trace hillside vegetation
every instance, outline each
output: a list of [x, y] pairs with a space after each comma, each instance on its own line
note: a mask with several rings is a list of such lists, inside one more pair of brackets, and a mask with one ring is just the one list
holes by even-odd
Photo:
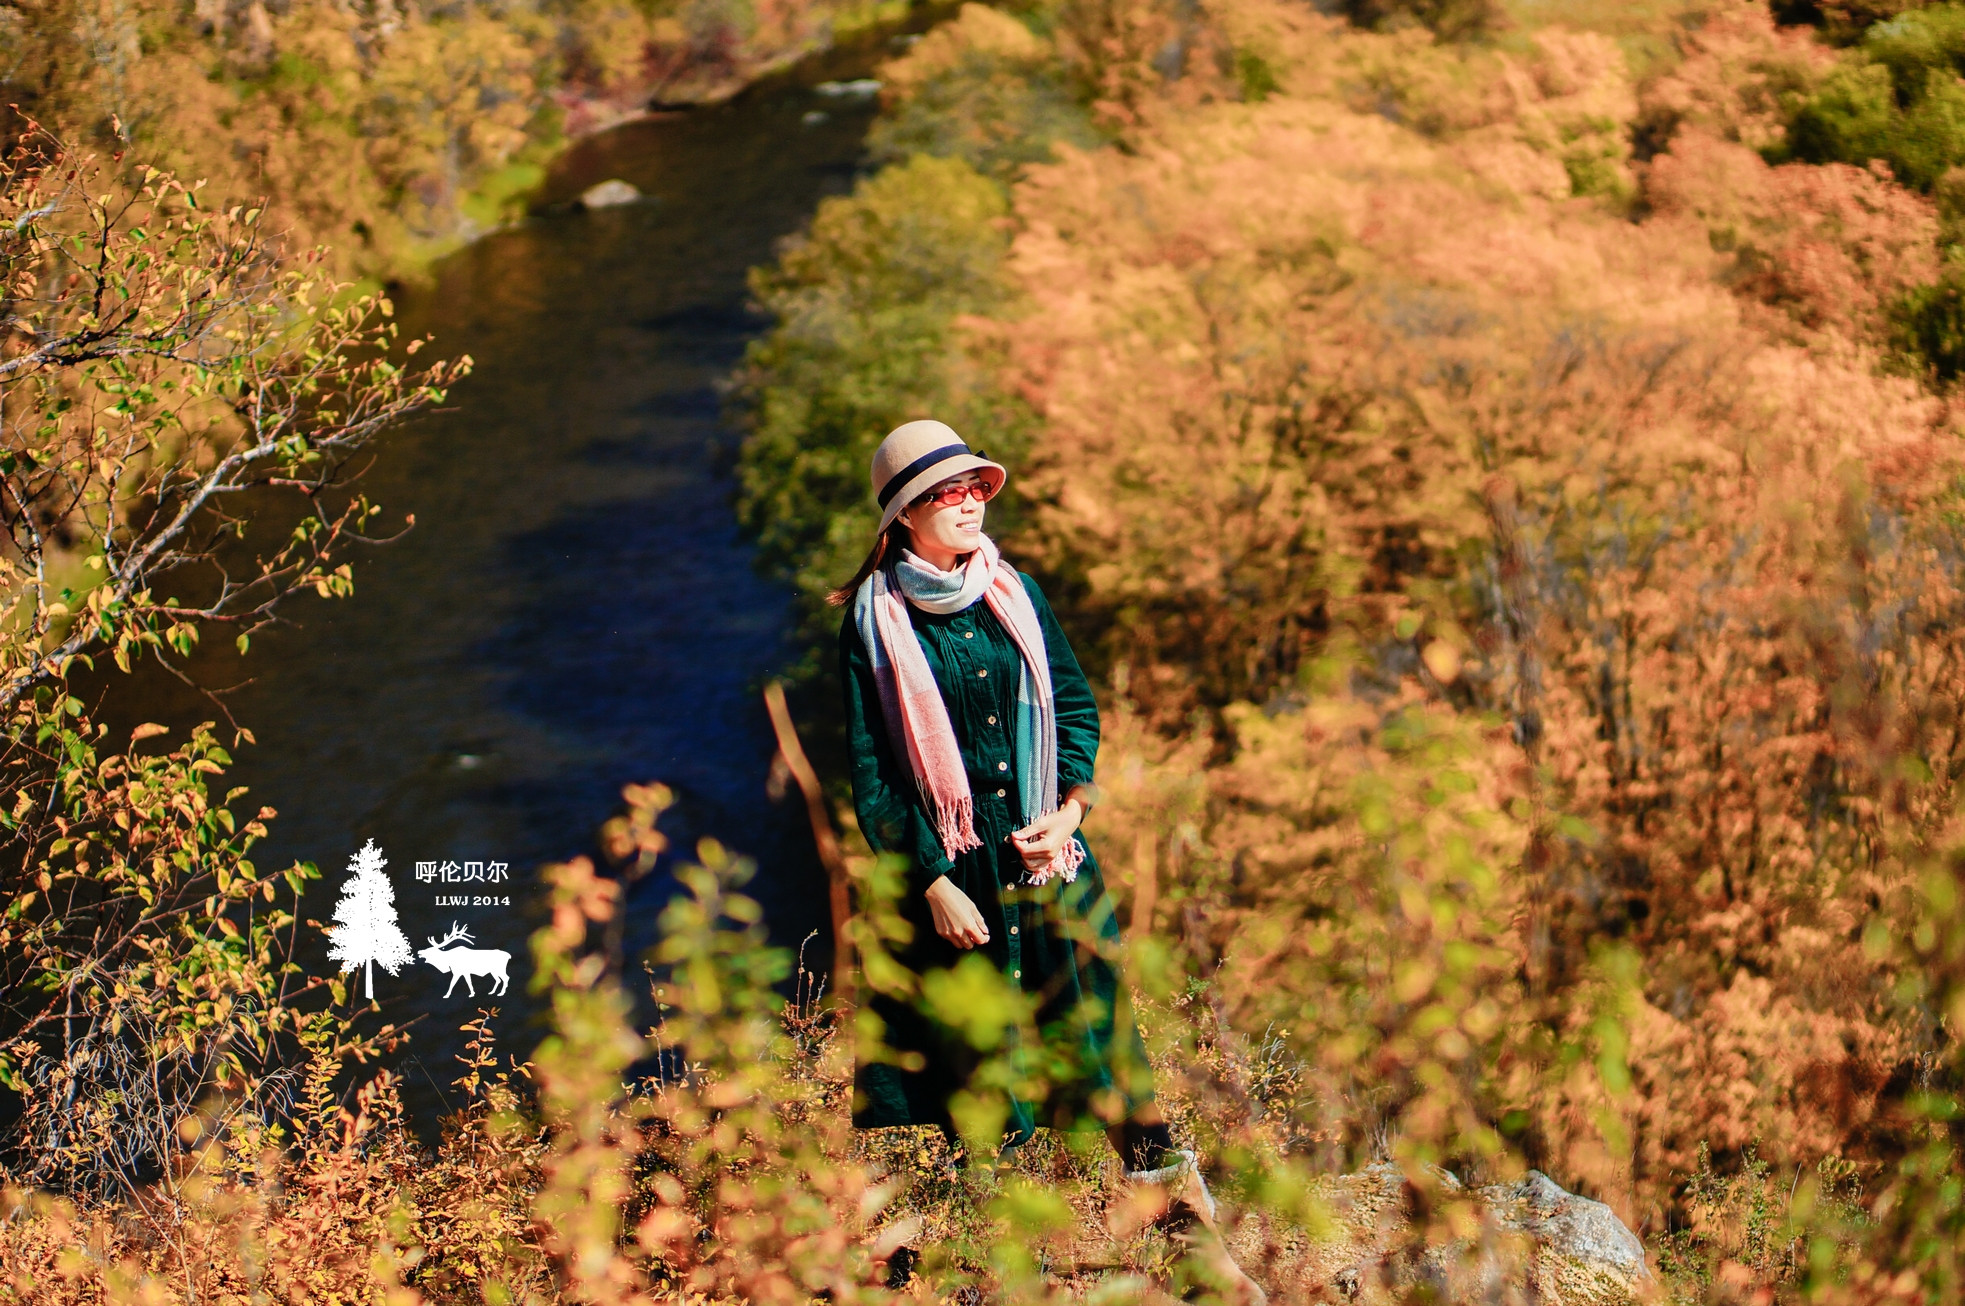
[[[1204, 1154], [1238, 1258], [1282, 1300], [1437, 1301], [1426, 1265], [1537, 1274], [1467, 1196], [1533, 1167], [1612, 1206], [1646, 1241], [1670, 1301], [1949, 1304], [1965, 1290], [1965, 825], [1965, 656], [1959, 393], [1965, 138], [1953, 136], [1960, 5], [1541, 0], [1064, 0], [961, 11], [888, 66], [866, 174], [753, 282], [773, 320], [740, 374], [742, 519], [804, 601], [809, 701], [826, 702], [823, 590], [851, 573], [870, 535], [866, 456], [895, 422], [940, 415], [1014, 469], [991, 528], [1043, 581], [1100, 684], [1106, 729], [1094, 838], [1128, 917], [1135, 999], [1176, 1138]], [[744, 861], [708, 840], [683, 865], [645, 976], [618, 955], [623, 884], [657, 865], [667, 790], [631, 785], [599, 841], [616, 867], [552, 866], [531, 962], [552, 1029], [529, 1063], [502, 1059], [480, 1018], [439, 1139], [418, 1138], [374, 1052], [394, 1042], [340, 981], [306, 982], [287, 962], [306, 865], [276, 875], [251, 860], [272, 811], [241, 820], [218, 736], [110, 738], [61, 680], [76, 658], [181, 657], [211, 633], [242, 644], [291, 592], [348, 593], [347, 544], [381, 528], [343, 473], [382, 426], [435, 401], [466, 363], [412, 372], [383, 298], [346, 300], [320, 267], [283, 262], [264, 211], [207, 205], [178, 177], [90, 166], [36, 134], [0, 177], [10, 328], [0, 370], [18, 443], [0, 461], [12, 535], [0, 682], [9, 788], [0, 923], [0, 1083], [17, 1118], [1, 1155], [0, 1297], [37, 1302], [1050, 1302], [1208, 1298], [1162, 1236], [1126, 1232], [1113, 1158], [1048, 1132], [1007, 1165], [954, 1168], [939, 1138], [848, 1128], [851, 1061], [884, 1054], [875, 1028], [764, 940]], [[534, 11], [334, 12], [350, 79], [281, 82], [280, 15], [253, 7], [201, 29], [171, 10], [129, 60], [26, 59], [45, 108], [87, 83], [99, 124], [246, 122], [166, 108], [177, 94], [260, 108], [363, 149], [305, 148], [294, 168], [349, 166], [404, 208], [437, 158], [465, 183], [525, 154], [439, 132], [426, 155], [390, 154], [410, 127], [345, 128], [397, 48], [520, 67]], [[893, 961], [904, 867], [853, 855], [855, 985], [917, 1002], [970, 1039], [983, 1066], [955, 1112], [973, 1155], [993, 1149], [1009, 1092], [1042, 1096], [1030, 1006], [984, 964], [915, 977]], [[1384, 1161], [1399, 1167], [1397, 1227], [1346, 1231], [1331, 1177]], [[455, 124], [530, 141], [524, 98], [460, 89]], [[1383, 1234], [1393, 1242], [1343, 1281], [1317, 1250]], [[285, 495], [276, 530], [247, 530], [232, 489]], [[887, 1289], [883, 1261], [903, 1243], [924, 1249], [913, 1286]], [[631, 1026], [628, 984], [652, 986], [658, 1027]], [[249, 160], [216, 128], [171, 147]], [[321, 234], [380, 220], [322, 200]], [[176, 49], [216, 60], [154, 81]]]
[[[1197, 10], [1088, 2], [1013, 14], [972, 6], [891, 69], [879, 142], [896, 161], [820, 214], [808, 239], [756, 282], [780, 324], [751, 354], [745, 511], [770, 561], [815, 597], [851, 571], [871, 529], [865, 458], [891, 423], [932, 411], [1014, 464], [1015, 505], [998, 538], [1044, 580], [1105, 678], [1109, 729], [1100, 771], [1116, 792], [1091, 827], [1129, 891], [1135, 933], [1153, 924], [1236, 1029], [1279, 1032], [1311, 1071], [1302, 1146], [1341, 1168], [1381, 1150], [1478, 1167], [1514, 1155], [1611, 1202], [1635, 1229], [1683, 1228], [1698, 1172], [1859, 1175], [1878, 1234], [1936, 1292], [1958, 1208], [1929, 1172], [1959, 1173], [1950, 1113], [1960, 1084], [1953, 974], [1961, 737], [1959, 306], [1965, 145], [1948, 106], [1965, 91], [1965, 5], [1887, 7], [1391, 6], [1332, 17], [1289, 3], [1229, 0]], [[900, 312], [933, 320], [902, 344], [885, 325]]]

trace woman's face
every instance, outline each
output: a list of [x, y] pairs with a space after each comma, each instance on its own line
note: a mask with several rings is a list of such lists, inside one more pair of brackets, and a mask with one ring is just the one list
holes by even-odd
[[941, 482], [899, 514], [898, 520], [909, 528], [917, 553], [942, 551], [964, 554], [977, 548], [981, 537], [986, 504], [973, 494], [966, 495], [953, 505], [942, 504], [932, 497], [954, 486], [978, 486], [987, 484], [977, 472], [969, 471]]

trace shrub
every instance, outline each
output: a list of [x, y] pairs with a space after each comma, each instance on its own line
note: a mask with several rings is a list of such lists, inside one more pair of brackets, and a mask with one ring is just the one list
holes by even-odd
[[1505, 8], [1494, 0], [1343, 0], [1331, 7], [1361, 26], [1397, 30], [1400, 26], [1422, 25], [1446, 40], [1465, 40], [1489, 35], [1506, 26]]
[[1899, 347], [1913, 366], [1943, 380], [1954, 380], [1965, 371], [1965, 295], [1961, 294], [1961, 274], [1954, 268], [1947, 268], [1945, 275], [1936, 282], [1909, 290], [1896, 307]]
[[[249, 1115], [262, 1116], [294, 1089], [291, 1053], [306, 989], [285, 961], [293, 901], [313, 869], [261, 870], [249, 856], [274, 812], [234, 815], [244, 789], [213, 790], [231, 760], [206, 722], [175, 749], [137, 748], [166, 729], [140, 724], [128, 741], [111, 740], [65, 683], [72, 666], [104, 657], [124, 671], [146, 656], [176, 667], [214, 626], [244, 649], [294, 592], [349, 593], [348, 546], [372, 538], [376, 510], [349, 488], [348, 458], [391, 424], [441, 397], [469, 360], [416, 370], [397, 352], [387, 300], [349, 296], [313, 263], [283, 264], [265, 248], [259, 211], [205, 209], [192, 188], [152, 169], [126, 190], [46, 136], [20, 144], [0, 170], [0, 271], [10, 309], [0, 391], [9, 433], [0, 461], [7, 548], [0, 566], [0, 744], [10, 796], [0, 820], [9, 854], [0, 881], [0, 1083], [21, 1096], [21, 1116], [8, 1141], [17, 1175], [100, 1197], [191, 1157], [199, 1113], [221, 1092]], [[337, 1026], [319, 1036], [339, 1056], [372, 1046]]]
[[967, 4], [955, 20], [926, 34], [907, 55], [882, 69], [884, 111], [869, 134], [869, 151], [881, 162], [901, 160], [912, 154], [961, 158], [981, 173], [1006, 182], [1027, 164], [1050, 160], [1058, 143], [1088, 149], [1102, 142], [1054, 47], [1036, 37], [1016, 19], [977, 4]]
[[1910, 10], [1868, 29], [1856, 50], [1797, 105], [1788, 129], [1786, 150], [1792, 157], [1818, 163], [1840, 161], [1863, 165], [1874, 159], [1884, 160], [1903, 183], [1928, 192], [1951, 167], [1965, 161], [1965, 87], [1959, 76], [1965, 68], [1965, 6], [1939, 4]]

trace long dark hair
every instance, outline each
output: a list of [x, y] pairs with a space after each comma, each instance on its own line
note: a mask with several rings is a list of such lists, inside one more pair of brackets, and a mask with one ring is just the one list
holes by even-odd
[[836, 607], [842, 607], [851, 602], [859, 587], [882, 565], [891, 547], [898, 545], [902, 541], [889, 538], [898, 534], [904, 539], [907, 528], [896, 522], [881, 532], [869, 553], [852, 578], [842, 586], [829, 592], [826, 597], [827, 604]]

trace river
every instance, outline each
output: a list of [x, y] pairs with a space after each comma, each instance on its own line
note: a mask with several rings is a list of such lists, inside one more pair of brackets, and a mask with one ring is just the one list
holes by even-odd
[[[732, 519], [732, 434], [720, 421], [720, 386], [763, 323], [747, 305], [745, 273], [807, 221], [821, 197], [851, 189], [874, 105], [865, 97], [821, 95], [818, 83], [865, 74], [891, 38], [816, 59], [725, 104], [639, 120], [574, 144], [552, 171], [541, 216], [487, 236], [440, 264], [432, 286], [400, 297], [406, 331], [433, 333], [435, 352], [471, 354], [477, 366], [443, 413], [421, 418], [385, 438], [361, 485], [394, 523], [413, 512], [416, 526], [401, 541], [356, 556], [352, 599], [295, 601], [289, 627], [259, 638], [245, 660], [215, 654], [199, 661], [208, 683], [252, 676], [227, 702], [259, 742], [239, 748], [231, 780], [280, 813], [255, 858], [263, 868], [308, 859], [324, 874], [304, 899], [304, 915], [326, 922], [353, 852], [372, 837], [388, 859], [402, 928], [415, 948], [461, 924], [477, 946], [512, 952], [512, 981], [504, 998], [443, 993], [447, 978], [422, 962], [374, 980], [386, 1020], [418, 1019], [399, 1065], [418, 1118], [443, 1105], [464, 1018], [494, 1004], [508, 1048], [523, 1051], [536, 1035], [524, 940], [537, 921], [536, 868], [590, 850], [624, 783], [657, 780], [675, 787], [680, 802], [662, 826], [683, 849], [710, 835], [761, 863], [755, 885], [775, 941], [793, 944], [825, 920], [824, 884], [797, 804], [769, 802], [764, 785], [773, 748], [758, 686], [791, 658], [788, 591], [759, 577]], [[213, 713], [172, 680], [143, 675], [142, 714], [181, 727]], [[629, 943], [646, 943], [672, 882], [660, 875], [639, 885], [629, 905]], [[608, 177], [631, 182], [645, 201], [583, 213], [564, 202]], [[304, 931], [300, 961], [316, 974], [329, 966], [319, 931]]]

